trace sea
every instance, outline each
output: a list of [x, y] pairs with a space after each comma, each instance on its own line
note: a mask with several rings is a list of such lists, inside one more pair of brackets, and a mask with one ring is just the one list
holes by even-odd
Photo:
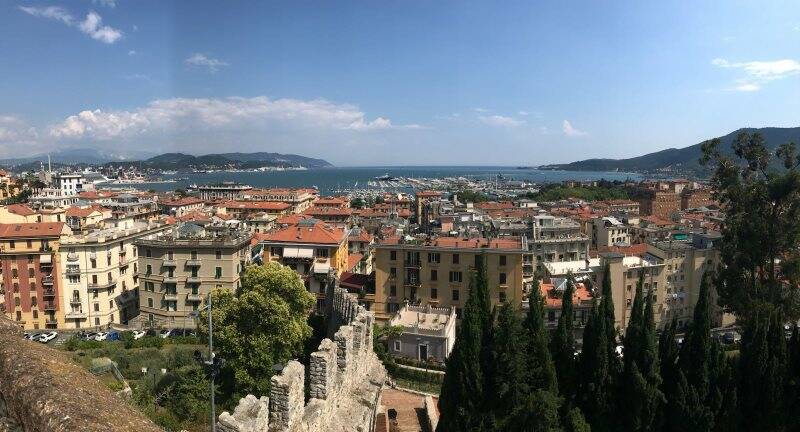
[[324, 194], [334, 190], [352, 188], [366, 188], [369, 181], [381, 176], [388, 175], [393, 177], [430, 178], [462, 177], [479, 180], [494, 179], [498, 176], [510, 180], [519, 180], [543, 184], [571, 180], [586, 181], [603, 179], [608, 180], [631, 180], [638, 181], [642, 179], [641, 174], [618, 172], [566, 171], [495, 166], [378, 166], [374, 167], [341, 167], [286, 171], [247, 172], [231, 171], [181, 173], [161, 176], [165, 180], [173, 180], [165, 183], [152, 182], [124, 186], [147, 190], [167, 191], [197, 185], [224, 182], [233, 182], [247, 184], [256, 187], [314, 187]]

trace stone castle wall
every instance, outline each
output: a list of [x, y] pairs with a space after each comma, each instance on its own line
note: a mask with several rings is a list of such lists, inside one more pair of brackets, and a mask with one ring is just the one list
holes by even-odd
[[[241, 399], [234, 413], [224, 412], [219, 416], [218, 429], [223, 432], [350, 432], [354, 431], [367, 432], [372, 431], [381, 389], [387, 377], [385, 369], [373, 351], [372, 334], [374, 315], [358, 304], [357, 300], [343, 289], [335, 288], [332, 293], [328, 319], [330, 335], [320, 343], [318, 351], [312, 353], [308, 370], [297, 361], [290, 361], [279, 375], [272, 377], [270, 396], [259, 399], [251, 395]], [[309, 380], [309, 402], [305, 404], [305, 379]]]

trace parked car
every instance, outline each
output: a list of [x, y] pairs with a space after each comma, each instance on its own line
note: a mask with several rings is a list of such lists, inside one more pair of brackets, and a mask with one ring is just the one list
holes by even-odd
[[108, 335], [108, 333], [106, 332], [97, 332], [94, 338], [97, 341], [104, 341], [107, 339]]
[[31, 336], [31, 334], [26, 332], [25, 332], [23, 336], [25, 340], [30, 340]]
[[39, 338], [38, 341], [42, 343], [48, 343], [53, 340], [58, 336], [58, 333], [54, 331], [50, 331], [52, 332], [47, 332], [42, 334]]
[[83, 339], [84, 340], [95, 340], [95, 338], [97, 334], [96, 332], [88, 332], [86, 333], [82, 333], [79, 337]]
[[136, 340], [140, 339], [146, 335], [147, 334], [146, 331], [140, 330], [135, 330], [137, 331], [133, 331], [133, 339]]
[[161, 338], [165, 339], [169, 337], [173, 334], [174, 330], [170, 329], [164, 329], [166, 330], [162, 330], [159, 335], [160, 335]]
[[112, 331], [107, 334], [106, 340], [109, 341], [117, 341], [121, 339], [120, 333], [116, 331]]
[[32, 333], [29, 338], [29, 340], [34, 341], [38, 341], [41, 337], [44, 334], [42, 333]]
[[732, 344], [737, 343], [741, 341], [741, 337], [738, 333], [734, 332], [726, 332], [722, 337], [723, 344], [724, 343], [729, 345]]

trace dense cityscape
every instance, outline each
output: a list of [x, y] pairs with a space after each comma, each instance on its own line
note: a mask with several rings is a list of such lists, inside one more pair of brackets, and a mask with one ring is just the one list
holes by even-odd
[[743, 1], [423, 1], [0, 0], [0, 432], [800, 432], [800, 24], [800, 1]]

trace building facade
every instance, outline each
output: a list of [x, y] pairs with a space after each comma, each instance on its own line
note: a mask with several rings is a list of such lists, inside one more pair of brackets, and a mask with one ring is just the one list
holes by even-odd
[[240, 276], [250, 259], [250, 233], [246, 230], [224, 227], [201, 226], [187, 223], [136, 240], [139, 283], [139, 315], [134, 321], [136, 326], [145, 327], [194, 328], [196, 323], [190, 315], [198, 309], [212, 289], [225, 289], [234, 290], [240, 287]]

